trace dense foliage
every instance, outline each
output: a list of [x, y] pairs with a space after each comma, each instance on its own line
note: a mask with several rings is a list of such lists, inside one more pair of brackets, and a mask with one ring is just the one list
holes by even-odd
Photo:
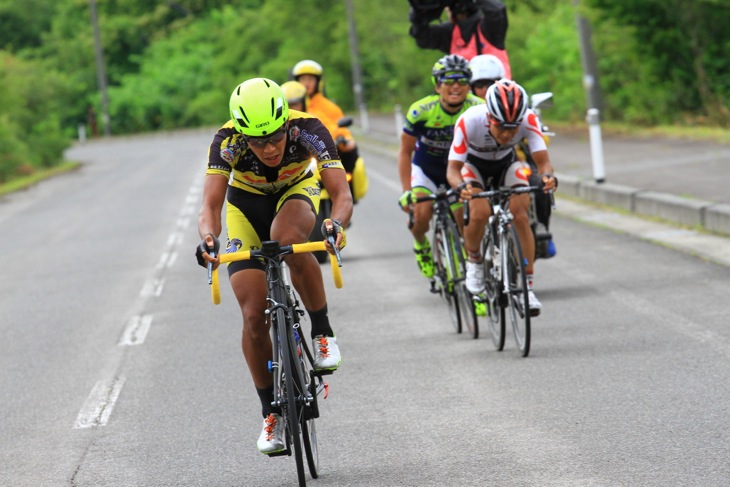
[[[289, 69], [300, 59], [313, 58], [325, 66], [326, 92], [347, 110], [354, 110], [347, 15], [344, 0], [168, 0], [96, 0], [108, 85], [110, 124], [113, 134], [222, 123], [227, 117], [227, 99], [233, 87], [245, 78], [264, 75], [280, 82], [287, 80]], [[590, 19], [594, 28], [593, 45], [598, 59], [606, 119], [637, 124], [684, 123], [728, 124], [730, 92], [730, 30], [723, 28], [730, 20], [730, 8], [726, 0], [625, 0], [583, 0], [580, 13]], [[88, 114], [95, 111], [99, 132], [103, 129], [89, 5], [92, 0], [0, 0], [0, 181], [37, 168], [55, 164], [82, 123], [92, 133]], [[507, 45], [514, 77], [531, 92], [553, 91], [556, 102], [550, 113], [551, 119], [582, 120], [586, 111], [576, 25], [576, 1], [503, 0], [509, 6], [510, 22]], [[406, 106], [432, 89], [427, 73], [440, 52], [419, 50], [409, 33], [407, 1], [353, 0], [366, 102], [370, 110], [392, 111], [394, 104]]]

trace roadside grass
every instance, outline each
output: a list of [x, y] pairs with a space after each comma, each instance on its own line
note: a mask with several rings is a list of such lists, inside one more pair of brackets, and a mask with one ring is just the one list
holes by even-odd
[[18, 177], [4, 183], [0, 184], [0, 195], [6, 194], [25, 189], [43, 180], [47, 179], [56, 175], [65, 173], [76, 169], [82, 165], [78, 162], [72, 161], [66, 161], [57, 166], [35, 172], [32, 174], [25, 176]]

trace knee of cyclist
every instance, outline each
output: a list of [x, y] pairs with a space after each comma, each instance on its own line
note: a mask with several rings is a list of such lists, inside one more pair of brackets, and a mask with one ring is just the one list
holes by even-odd
[[251, 339], [255, 341], [267, 336], [269, 332], [269, 327], [264, 317], [264, 313], [265, 307], [256, 307], [254, 308], [249, 308], [243, 311], [243, 334], [244, 338]]
[[513, 216], [515, 224], [518, 225], [525, 224], [529, 225], [529, 218], [528, 213], [525, 209], [525, 211], [519, 211], [513, 212]]

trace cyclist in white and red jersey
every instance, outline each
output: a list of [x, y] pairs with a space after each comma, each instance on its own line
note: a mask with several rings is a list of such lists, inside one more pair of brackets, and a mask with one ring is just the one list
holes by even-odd
[[[526, 138], [538, 168], [538, 172], [546, 192], [556, 189], [557, 183], [542, 134], [538, 116], [528, 108], [527, 94], [524, 89], [513, 81], [503, 79], [490, 86], [486, 96], [486, 107], [479, 105], [469, 108], [457, 120], [449, 156], [447, 179], [452, 187], [461, 189], [462, 199], [471, 199], [471, 194], [487, 189], [491, 179], [493, 186], [509, 186], [529, 185], [528, 178], [531, 172], [529, 165], [518, 160], [513, 149], [522, 138]], [[468, 254], [466, 285], [470, 292], [477, 294], [484, 291], [484, 280], [481, 250], [481, 243], [492, 208], [486, 199], [474, 199], [470, 204], [470, 223], [464, 229], [465, 246]], [[539, 315], [542, 306], [532, 290], [535, 249], [533, 236], [528, 215], [530, 200], [529, 194], [513, 195], [510, 207], [527, 263], [526, 270], [528, 281], [530, 310], [533, 316]]]

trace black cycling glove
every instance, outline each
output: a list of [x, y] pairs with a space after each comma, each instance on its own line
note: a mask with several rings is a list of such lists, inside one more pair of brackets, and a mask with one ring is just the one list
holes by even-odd
[[199, 244], [196, 249], [196, 256], [198, 264], [203, 267], [207, 267], [207, 262], [203, 258], [203, 253], [208, 253], [215, 252], [216, 256], [218, 254], [220, 247], [220, 243], [218, 239], [213, 234], [209, 234], [213, 239], [213, 248], [210, 248], [207, 244], [205, 238]]
[[340, 221], [333, 219], [326, 219], [322, 222], [321, 229], [321, 233], [326, 239], [329, 234], [327, 228], [327, 222], [331, 221], [333, 229], [332, 234], [336, 237], [337, 232], [342, 234], [342, 240], [340, 244], [340, 249], [344, 248], [346, 244], [346, 234], [344, 229]]

